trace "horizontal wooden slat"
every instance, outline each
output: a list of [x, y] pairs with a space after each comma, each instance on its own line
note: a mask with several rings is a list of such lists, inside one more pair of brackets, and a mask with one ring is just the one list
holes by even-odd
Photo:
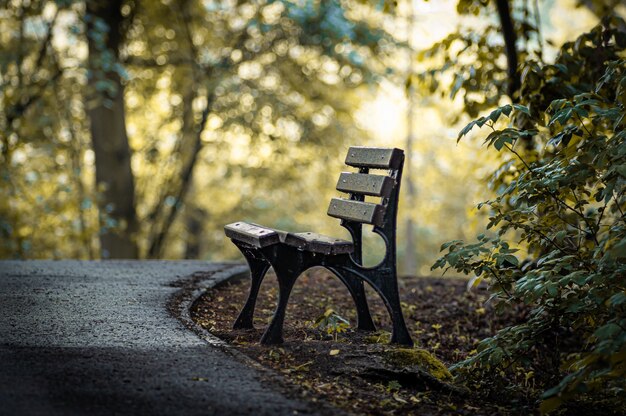
[[385, 208], [381, 205], [365, 202], [341, 199], [337, 198], [332, 198], [328, 211], [329, 216], [346, 220], [376, 225], [381, 225], [383, 218]]
[[403, 160], [403, 153], [402, 149], [392, 148], [352, 147], [349, 148], [345, 163], [350, 166], [359, 167], [363, 167], [379, 169], [395, 169], [399, 168]]
[[275, 230], [257, 225], [244, 222], [239, 222], [235, 223], [229, 224], [224, 227], [226, 236], [234, 240], [260, 248], [275, 244], [280, 241], [279, 235]]
[[293, 233], [277, 230], [251, 223], [243, 222], [229, 224], [224, 227], [226, 236], [238, 242], [243, 243], [260, 248], [279, 243], [279, 242], [299, 249], [311, 252], [332, 255], [347, 253], [352, 253], [354, 249], [353, 242], [312, 232], [297, 233]]
[[304, 233], [288, 233], [284, 241], [285, 244], [310, 252], [332, 255], [347, 253], [352, 253], [354, 249], [353, 242], [328, 236], [311, 232], [306, 232]]
[[343, 192], [356, 193], [365, 195], [385, 197], [389, 197], [393, 188], [394, 180], [388, 176], [342, 172], [337, 184], [336, 189]]

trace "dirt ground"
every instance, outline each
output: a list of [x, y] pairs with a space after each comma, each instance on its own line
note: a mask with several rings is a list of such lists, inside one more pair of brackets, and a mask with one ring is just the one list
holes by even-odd
[[[524, 309], [511, 308], [503, 315], [496, 315], [489, 303], [487, 290], [480, 287], [467, 291], [467, 280], [454, 278], [433, 278], [404, 277], [400, 282], [400, 295], [407, 325], [421, 357], [414, 357], [412, 351], [388, 345], [390, 322], [382, 301], [372, 290], [368, 289], [368, 300], [378, 331], [374, 333], [353, 330], [356, 319], [352, 301], [347, 290], [339, 280], [323, 269], [314, 269], [300, 277], [291, 296], [284, 327], [285, 344], [273, 347], [262, 346], [258, 342], [273, 313], [277, 298], [276, 276], [267, 274], [260, 292], [255, 317], [255, 330], [233, 330], [232, 325], [247, 296], [249, 283], [246, 279], [228, 283], [202, 296], [192, 308], [192, 318], [203, 327], [258, 362], [279, 372], [304, 396], [312, 400], [328, 401], [350, 413], [377, 415], [409, 414], [430, 415], [454, 415], [534, 414], [537, 404], [522, 398], [500, 397], [486, 399], [480, 392], [471, 392], [454, 384], [445, 367], [464, 359], [474, 350], [478, 341], [494, 334], [500, 327], [524, 320]], [[315, 324], [330, 308], [336, 313], [330, 316], [345, 318], [351, 326]], [[439, 359], [432, 361], [428, 353]]]

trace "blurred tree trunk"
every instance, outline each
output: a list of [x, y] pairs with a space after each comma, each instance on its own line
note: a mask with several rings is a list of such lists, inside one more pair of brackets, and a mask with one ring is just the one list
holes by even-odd
[[[202, 252], [203, 240], [203, 226], [208, 215], [206, 210], [196, 206], [191, 205], [187, 205], [185, 212], [185, 222], [187, 234], [184, 259], [199, 259]], [[193, 186], [189, 193], [193, 193]]]
[[[190, 75], [188, 81], [182, 83], [181, 88], [183, 98], [182, 121], [183, 121], [178, 150], [180, 167], [180, 173], [176, 174], [162, 195], [151, 215], [155, 220], [149, 238], [147, 258], [158, 258], [162, 257], [167, 236], [185, 202], [187, 196], [191, 191], [193, 183], [193, 174], [200, 152], [203, 148], [201, 137], [211, 111], [214, 98], [214, 91], [208, 86], [204, 97], [205, 107], [198, 122], [194, 108], [194, 100], [202, 98], [201, 75], [195, 63], [199, 61], [199, 54], [193, 42], [192, 29], [192, 14], [190, 1], [178, 1], [178, 7], [183, 24], [183, 36], [186, 40], [188, 51], [191, 58]], [[193, 223], [191, 227], [191, 234], [198, 233], [202, 225]], [[187, 247], [185, 257], [192, 256], [197, 257], [193, 250], [199, 248]], [[168, 197], [174, 197], [174, 204], [168, 205], [164, 203]], [[212, 73], [209, 69], [204, 75], [210, 78]], [[194, 246], [193, 242], [186, 242]], [[190, 206], [189, 211], [194, 210]], [[161, 221], [157, 220], [162, 216]]]
[[174, 196], [174, 203], [170, 206], [160, 202], [156, 205], [162, 207], [155, 213], [165, 215], [162, 220], [155, 223], [151, 236], [147, 256], [149, 258], [161, 258], [167, 235], [178, 213], [184, 202], [193, 180], [193, 173], [199, 153], [202, 147], [201, 134], [207, 121], [211, 101], [207, 98], [207, 106], [198, 125], [195, 121], [194, 117], [193, 102], [196, 96], [197, 85], [195, 80], [189, 83], [188, 90], [183, 99], [183, 124], [181, 133], [179, 153], [180, 161], [180, 172], [164, 195], [165, 198]]
[[507, 60], [507, 73], [508, 77], [507, 94], [513, 102], [517, 102], [518, 98], [516, 94], [521, 85], [521, 79], [518, 70], [518, 53], [516, 45], [517, 40], [517, 36], [511, 15], [511, 11], [508, 0], [497, 0], [496, 4], [501, 25], [501, 29], [505, 43], [505, 49]]
[[138, 252], [135, 236], [137, 225], [135, 202], [134, 178], [131, 168], [131, 154], [125, 124], [124, 91], [120, 76], [118, 60], [120, 47], [122, 45], [125, 19], [121, 12], [122, 0], [114, 0], [105, 2], [87, 1], [87, 31], [89, 56], [88, 63], [89, 73], [88, 77], [87, 112], [90, 122], [92, 145], [95, 156], [97, 190], [101, 191], [99, 201], [101, 232], [100, 237], [102, 258], [138, 258]]

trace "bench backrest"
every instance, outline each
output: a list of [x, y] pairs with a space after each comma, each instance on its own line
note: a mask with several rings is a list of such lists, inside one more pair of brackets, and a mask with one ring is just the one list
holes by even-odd
[[[336, 189], [349, 195], [349, 199], [337, 198], [332, 198], [328, 211], [328, 215], [342, 220], [342, 225], [349, 230], [352, 235], [355, 246], [355, 258], [360, 264], [362, 248], [361, 240], [362, 232], [362, 224], [370, 224], [374, 226], [374, 232], [382, 236], [387, 245], [387, 260], [395, 260], [395, 241], [396, 221], [400, 184], [404, 159], [404, 152], [400, 149], [392, 148], [350, 147], [345, 164], [359, 169], [359, 173], [347, 172], [341, 173], [337, 184]], [[381, 197], [380, 202], [365, 202], [365, 196]], [[369, 169], [388, 170], [387, 175], [369, 173]]]

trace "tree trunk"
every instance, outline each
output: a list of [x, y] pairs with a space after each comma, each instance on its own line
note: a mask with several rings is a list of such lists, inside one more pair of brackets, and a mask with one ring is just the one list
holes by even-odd
[[496, 4], [504, 40], [508, 67], [507, 70], [508, 77], [507, 94], [513, 102], [518, 102], [518, 97], [516, 94], [521, 85], [521, 79], [517, 69], [518, 65], [517, 46], [516, 48], [517, 36], [511, 15], [511, 13], [508, 0], [497, 0]]
[[[88, 58], [89, 73], [87, 99], [87, 113], [90, 120], [90, 128], [96, 167], [96, 181], [99, 192], [99, 204], [101, 231], [100, 238], [102, 258], [138, 258], [138, 252], [135, 237], [137, 222], [135, 207], [134, 177], [131, 168], [131, 154], [125, 124], [124, 90], [119, 73], [115, 69], [118, 64], [119, 50], [123, 40], [122, 27], [125, 19], [121, 14], [121, 0], [104, 2], [87, 1]], [[109, 27], [104, 32], [102, 23]]]
[[[203, 227], [208, 213], [202, 208], [188, 204], [185, 212], [186, 236], [185, 259], [199, 259], [202, 253], [203, 239]], [[193, 189], [190, 189], [190, 193], [193, 193]]]

